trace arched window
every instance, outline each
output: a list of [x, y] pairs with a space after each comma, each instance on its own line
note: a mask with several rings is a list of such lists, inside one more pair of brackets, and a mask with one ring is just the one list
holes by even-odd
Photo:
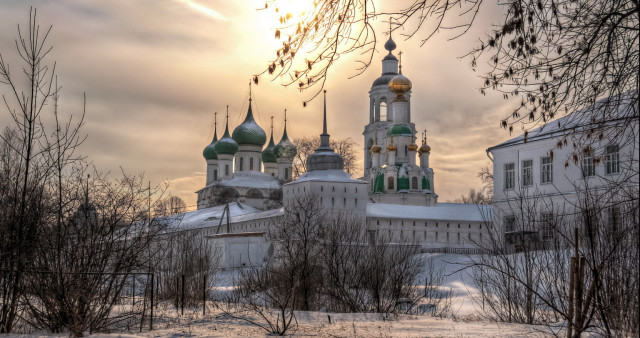
[[388, 177], [388, 188], [386, 189], [390, 190], [394, 190], [395, 189], [394, 184], [394, 177]]
[[243, 169], [243, 164], [244, 160], [243, 162], [244, 158], [242, 157], [240, 157], [239, 170], [240, 171], [244, 170]]
[[289, 168], [285, 168], [284, 177], [285, 175], [285, 180], [289, 180]]
[[248, 198], [261, 198], [263, 197], [261, 191], [257, 189], [251, 189], [247, 191], [246, 196]]
[[411, 184], [411, 189], [417, 190], [418, 188], [418, 178], [416, 177], [412, 177]]
[[254, 170], [254, 158], [252, 157], [250, 157], [250, 170]]
[[217, 179], [218, 175], [218, 170], [214, 170], [214, 180], [217, 181], [218, 177]]

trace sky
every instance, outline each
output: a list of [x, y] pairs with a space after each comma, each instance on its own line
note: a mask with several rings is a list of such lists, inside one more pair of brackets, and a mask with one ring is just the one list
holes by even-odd
[[[54, 26], [48, 41], [54, 47], [47, 60], [55, 63], [61, 89], [59, 111], [77, 116], [82, 112], [83, 94], [87, 97], [84, 133], [87, 137], [80, 150], [97, 169], [117, 175], [122, 169], [129, 173], [143, 172], [152, 185], [170, 182], [169, 191], [185, 200], [190, 209], [195, 209], [196, 191], [205, 185], [206, 164], [201, 151], [212, 140], [214, 111], [219, 113], [218, 134], [223, 133], [224, 113], [229, 104], [231, 130], [244, 120], [247, 107], [248, 82], [252, 75], [262, 72], [271, 60], [280, 41], [273, 39], [277, 18], [273, 12], [256, 10], [264, 6], [264, 0], [230, 1], [206, 0], [130, 0], [91, 1], [81, 0], [41, 1], [1, 0], [0, 5], [0, 52], [16, 74], [20, 66], [15, 48], [18, 24], [26, 28], [30, 6], [37, 8], [40, 27]], [[408, 40], [399, 35], [409, 31], [410, 27], [398, 31], [394, 39], [403, 55], [403, 74], [412, 81], [412, 119], [419, 131], [427, 128], [431, 150], [430, 164], [435, 173], [435, 188], [441, 202], [452, 200], [482, 186], [476, 173], [490, 162], [484, 150], [511, 137], [498, 123], [510, 110], [515, 102], [503, 100], [501, 94], [489, 92], [484, 96], [479, 93], [482, 73], [472, 71], [469, 58], [462, 58], [500, 19], [499, 8], [491, 4], [483, 7], [472, 29], [462, 37], [452, 40], [453, 32], [441, 32], [422, 46], [418, 36]], [[378, 32], [377, 52], [369, 69], [355, 78], [357, 55], [342, 57], [330, 72], [326, 86], [329, 134], [335, 138], [352, 137], [362, 149], [364, 126], [368, 123], [369, 105], [368, 92], [372, 83], [380, 74], [388, 23], [380, 18], [374, 25]], [[302, 102], [310, 98], [312, 91], [300, 92], [294, 87], [284, 87], [280, 80], [262, 76], [258, 85], [253, 87], [254, 111], [257, 121], [268, 134], [270, 116], [275, 116], [274, 137], [277, 143], [282, 134], [283, 112], [288, 109], [288, 135], [292, 139], [321, 133], [322, 100], [316, 99], [303, 108]], [[5, 108], [0, 113], [0, 126], [9, 125], [9, 114]], [[380, 1], [379, 10], [398, 4]], [[0, 94], [8, 95], [8, 87], [0, 85]], [[363, 149], [358, 155], [362, 166]]]

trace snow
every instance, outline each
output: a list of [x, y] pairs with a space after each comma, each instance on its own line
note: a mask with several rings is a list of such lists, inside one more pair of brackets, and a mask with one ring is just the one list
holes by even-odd
[[448, 221], [469, 221], [482, 222], [491, 220], [491, 207], [486, 205], [461, 204], [451, 203], [440, 203], [433, 207], [376, 203], [367, 203], [367, 217], [391, 218], [416, 219], [424, 219]]
[[[527, 134], [527, 142], [562, 136], [580, 129], [592, 128], [592, 125], [587, 125], [586, 118], [581, 117], [586, 113], [591, 114], [590, 110], [597, 110], [599, 113], [594, 115], [598, 118], [593, 124], [598, 124], [607, 119], [611, 119], [612, 117], [623, 118], [627, 117], [635, 111], [637, 115], [637, 96], [635, 100], [630, 92], [617, 96], [600, 99], [595, 105], [587, 107], [557, 119], [533, 130]], [[516, 144], [524, 143], [524, 135], [520, 135], [497, 145], [489, 148], [488, 151], [509, 146]], [[618, 109], [615, 111], [602, 112], [612, 108]]]
[[366, 184], [366, 182], [358, 180], [352, 179], [350, 175], [342, 170], [334, 169], [327, 170], [316, 170], [309, 172], [305, 173], [299, 177], [296, 181], [291, 183], [297, 183], [309, 181], [326, 181], [330, 182], [353, 183], [361, 183]]
[[277, 178], [271, 176], [257, 171], [244, 171], [235, 173], [231, 179], [223, 179], [217, 182], [212, 183], [208, 186], [220, 185], [218, 186], [233, 187], [240, 187], [264, 189], [279, 189], [280, 185]]
[[[554, 335], [562, 335], [562, 323], [551, 326], [500, 323], [483, 320], [479, 313], [481, 305], [474, 303], [473, 298], [477, 293], [477, 289], [466, 271], [461, 269], [471, 258], [463, 255], [443, 254], [421, 254], [426, 263], [430, 259], [436, 269], [444, 268], [445, 279], [443, 287], [452, 287], [454, 296], [452, 309], [453, 313], [446, 318], [412, 315], [384, 315], [376, 313], [335, 313], [319, 311], [296, 311], [298, 326], [287, 334], [297, 336], [338, 337], [478, 337], [545, 337]], [[202, 316], [202, 308], [185, 309], [184, 315], [180, 315], [172, 304], [162, 303], [155, 312], [154, 330], [149, 332], [147, 323], [143, 332], [138, 333], [136, 327], [134, 332], [90, 335], [89, 337], [168, 337], [191, 336], [222, 337], [268, 337], [267, 332], [247, 322], [223, 316], [214, 303], [210, 301], [207, 308], [207, 314]], [[229, 291], [232, 287], [233, 276], [238, 274], [238, 270], [224, 272], [217, 289], [221, 291]]]
[[[173, 216], [166, 217], [163, 221], [167, 221], [170, 226], [170, 231], [178, 231], [209, 227], [218, 226], [223, 215], [225, 205], [220, 205], [214, 207], [197, 210]], [[248, 205], [237, 202], [228, 204], [232, 222], [238, 216], [256, 213], [261, 211]]]

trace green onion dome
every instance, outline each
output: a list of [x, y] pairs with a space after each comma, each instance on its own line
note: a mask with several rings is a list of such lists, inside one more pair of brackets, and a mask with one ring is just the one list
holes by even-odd
[[261, 156], [263, 164], [264, 163], [275, 163], [277, 159], [276, 160], [276, 155], [274, 154], [274, 150], [275, 144], [273, 138], [273, 133], [271, 133], [270, 140], [268, 146], [263, 150]]
[[217, 130], [214, 130], [214, 136], [212, 142], [204, 148], [203, 153], [205, 160], [217, 160], [217, 154], [215, 150], [215, 145], [218, 140], [217, 135]]
[[392, 126], [392, 127], [388, 129], [386, 135], [389, 136], [412, 136], [413, 134], [411, 128], [405, 125], [399, 124], [397, 124]]
[[215, 152], [219, 155], [223, 154], [234, 155], [238, 152], [238, 143], [231, 138], [229, 134], [228, 125], [228, 115], [227, 117], [227, 121], [225, 129], [225, 133], [221, 139], [215, 143], [214, 148]]
[[293, 159], [297, 153], [297, 149], [293, 143], [288, 139], [286, 128], [286, 122], [285, 125], [283, 135], [279, 143], [273, 148], [273, 152], [277, 158]]
[[232, 137], [235, 141], [239, 144], [257, 145], [261, 147], [266, 143], [266, 135], [264, 131], [255, 121], [253, 117], [251, 104], [251, 100], [249, 100], [249, 105], [248, 112], [246, 118], [243, 123], [236, 127], [233, 132]]

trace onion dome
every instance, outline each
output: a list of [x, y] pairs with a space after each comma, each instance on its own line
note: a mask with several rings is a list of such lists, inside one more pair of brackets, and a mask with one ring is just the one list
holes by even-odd
[[273, 147], [273, 151], [274, 155], [278, 158], [284, 158], [292, 160], [297, 153], [297, 149], [293, 143], [289, 139], [287, 134], [286, 125], [286, 116], [285, 118], [285, 122], [283, 135], [279, 143]]
[[263, 163], [275, 163], [277, 160], [275, 153], [274, 155], [274, 150], [275, 144], [273, 138], [273, 126], [271, 126], [271, 134], [269, 143], [267, 147], [262, 151], [261, 158]]
[[387, 148], [388, 151], [396, 151], [397, 149], [397, 147], [395, 145], [391, 144], [392, 145], [388, 145]]
[[[217, 154], [215, 150], [215, 144], [218, 140], [217, 133], [217, 129], [218, 128], [214, 127], [214, 136], [212, 142], [204, 148], [203, 153], [203, 157], [207, 160], [217, 160]], [[217, 127], [217, 122], [216, 125]]]
[[384, 48], [390, 52], [388, 53], [390, 53], [397, 48], [396, 44], [392, 39], [390, 33], [389, 38], [384, 45]]
[[379, 153], [381, 151], [381, 147], [377, 145], [373, 145], [370, 149], [371, 152], [374, 153]]
[[407, 147], [409, 151], [416, 151], [418, 148], [417, 144], [412, 144], [414, 143], [410, 144]]
[[243, 123], [236, 127], [233, 132], [232, 137], [238, 144], [242, 145], [246, 144], [251, 145], [256, 145], [262, 147], [266, 142], [266, 135], [264, 131], [255, 121], [253, 117], [251, 103], [251, 97], [249, 100], [249, 106], [248, 110], [247, 115]]
[[238, 152], [238, 143], [234, 139], [230, 137], [228, 127], [228, 113], [227, 115], [227, 120], [225, 128], [225, 132], [223, 136], [214, 146], [215, 152], [219, 155], [223, 154], [234, 155]]
[[[412, 88], [412, 84], [410, 80], [402, 74], [402, 68], [401, 59], [400, 57], [399, 74], [395, 76], [389, 81], [388, 85], [390, 90], [396, 94], [396, 98], [403, 98], [404, 94], [408, 92]], [[402, 52], [400, 52], [401, 57]]]
[[388, 83], [389, 89], [397, 95], [397, 97], [401, 97], [412, 88], [412, 84], [410, 80], [401, 73], [392, 78]]
[[413, 133], [410, 127], [407, 126], [402, 124], [395, 124], [388, 129], [386, 135], [389, 136], [413, 136]]
[[431, 148], [429, 145], [425, 144], [423, 144], [420, 148], [419, 150], [420, 154], [430, 152]]

